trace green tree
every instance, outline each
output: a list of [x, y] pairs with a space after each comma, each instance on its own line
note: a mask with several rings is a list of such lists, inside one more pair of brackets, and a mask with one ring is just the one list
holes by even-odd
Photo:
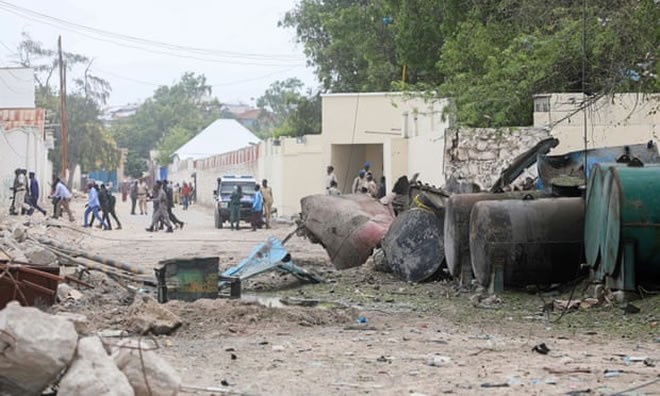
[[[107, 81], [93, 74], [90, 68], [92, 61], [84, 55], [63, 51], [64, 64], [73, 84], [71, 91], [67, 98], [68, 134], [68, 162], [67, 167], [71, 179], [76, 165], [80, 165], [83, 172], [99, 169], [112, 169], [116, 167], [120, 156], [115, 141], [105, 129], [100, 119], [100, 106], [104, 104], [109, 96], [111, 88]], [[32, 39], [29, 34], [24, 32], [14, 55], [15, 62], [24, 67], [30, 67], [35, 71], [36, 91], [36, 105], [45, 109], [53, 117], [47, 122], [60, 125], [60, 101], [59, 92], [54, 89], [53, 77], [60, 66], [57, 50], [45, 47], [41, 42]], [[53, 162], [55, 173], [59, 173], [62, 144], [60, 133], [55, 133], [55, 149], [48, 154]]]
[[184, 136], [191, 138], [219, 117], [222, 110], [222, 106], [217, 99], [211, 99], [212, 89], [208, 84], [204, 75], [197, 75], [193, 73], [185, 73], [179, 81], [171, 86], [162, 86], [156, 89], [152, 97], [146, 100], [138, 109], [135, 115], [113, 123], [111, 131], [120, 147], [126, 147], [137, 154], [135, 158], [148, 159], [150, 150], [156, 149], [160, 150], [159, 161], [163, 165], [169, 163], [172, 152], [177, 148], [176, 143], [186, 143], [180, 139]]
[[254, 131], [263, 138], [274, 136], [296, 136], [308, 133], [320, 133], [321, 111], [320, 94], [315, 95], [310, 92], [304, 93], [304, 84], [298, 78], [290, 78], [286, 80], [273, 82], [263, 95], [257, 99], [257, 106], [261, 111]]

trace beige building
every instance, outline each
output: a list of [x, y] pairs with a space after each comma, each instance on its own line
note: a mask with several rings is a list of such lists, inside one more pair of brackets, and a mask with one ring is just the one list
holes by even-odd
[[553, 150], [551, 154], [561, 154], [584, 149], [584, 138], [586, 133], [588, 148], [608, 147], [632, 144], [645, 143], [651, 140], [657, 141], [660, 130], [660, 95], [647, 95], [635, 93], [624, 93], [611, 96], [606, 96], [581, 109], [584, 96], [580, 93], [554, 93], [534, 96], [534, 127], [550, 127], [552, 136], [558, 138], [560, 142], [559, 146]]
[[354, 178], [367, 160], [371, 165], [371, 170], [377, 182], [381, 176], [386, 176], [388, 191], [399, 176], [419, 173], [422, 180], [431, 184], [444, 185], [443, 164], [445, 145], [445, 130], [451, 126], [451, 117], [445, 117], [445, 108], [450, 102], [445, 99], [427, 100], [417, 97], [410, 97], [401, 93], [344, 93], [322, 95], [322, 138], [323, 164], [318, 168], [319, 180], [323, 178], [325, 166], [334, 165], [339, 187], [345, 193], [349, 192]]

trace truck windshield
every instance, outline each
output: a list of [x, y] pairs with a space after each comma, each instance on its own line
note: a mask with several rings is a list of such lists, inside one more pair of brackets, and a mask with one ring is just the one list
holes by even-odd
[[230, 195], [233, 191], [235, 185], [240, 185], [242, 189], [243, 195], [254, 195], [255, 191], [254, 189], [256, 184], [253, 182], [226, 182], [222, 181], [221, 186], [220, 195]]

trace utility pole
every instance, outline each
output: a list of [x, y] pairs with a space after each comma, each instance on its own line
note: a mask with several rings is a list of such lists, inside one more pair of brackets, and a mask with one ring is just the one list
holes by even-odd
[[66, 108], [66, 69], [63, 61], [62, 48], [62, 40], [60, 35], [58, 38], [59, 73], [60, 81], [60, 115], [61, 149], [60, 176], [65, 183], [67, 179], [68, 159], [68, 124]]

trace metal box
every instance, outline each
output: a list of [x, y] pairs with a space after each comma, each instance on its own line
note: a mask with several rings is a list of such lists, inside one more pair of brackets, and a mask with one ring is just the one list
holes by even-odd
[[219, 257], [199, 257], [195, 258], [178, 258], [161, 261], [159, 263], [159, 267], [155, 269], [158, 286], [158, 301], [162, 303], [172, 300], [194, 301], [202, 298], [215, 299], [218, 297], [219, 261]]

